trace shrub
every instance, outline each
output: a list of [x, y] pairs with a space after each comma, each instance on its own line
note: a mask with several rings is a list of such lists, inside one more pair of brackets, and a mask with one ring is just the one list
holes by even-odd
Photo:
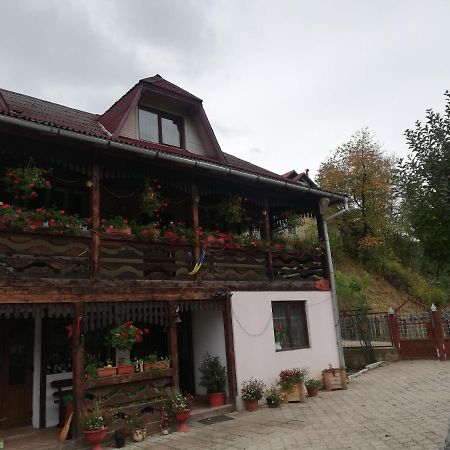
[[208, 393], [219, 393], [224, 391], [225, 384], [226, 380], [226, 371], [225, 367], [220, 364], [219, 356], [211, 356], [208, 352], [205, 356], [201, 366], [200, 366], [199, 370], [202, 375], [200, 382], [200, 386], [206, 387]]

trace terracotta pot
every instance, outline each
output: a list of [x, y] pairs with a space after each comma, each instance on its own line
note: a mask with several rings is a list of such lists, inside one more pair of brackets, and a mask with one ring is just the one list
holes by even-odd
[[104, 439], [106, 436], [107, 431], [108, 427], [104, 427], [103, 429], [92, 431], [84, 431], [84, 436], [85, 438], [88, 443], [93, 445], [92, 450], [103, 450], [103, 447], [99, 445]]
[[121, 365], [118, 365], [117, 370], [117, 375], [125, 375], [134, 373], [134, 366], [130, 364], [126, 364]]
[[191, 409], [186, 409], [188, 410], [181, 411], [177, 411], [176, 414], [176, 419], [178, 423], [178, 432], [188, 432], [189, 428], [187, 427], [186, 423], [189, 418], [191, 414]]
[[120, 228], [114, 228], [113, 226], [109, 226], [105, 228], [105, 232], [108, 234], [125, 235], [131, 235], [131, 227], [129, 226], [124, 227]]
[[257, 410], [258, 408], [258, 400], [245, 400], [246, 410], [250, 412], [253, 412]]
[[210, 407], [214, 407], [221, 406], [225, 404], [225, 396], [224, 392], [221, 392], [217, 393], [208, 393], [208, 399], [209, 405]]
[[107, 377], [111, 376], [116, 375], [116, 367], [113, 367], [109, 368], [105, 367], [103, 368], [99, 368], [97, 369], [97, 373], [99, 378]]
[[319, 390], [319, 388], [318, 387], [314, 387], [312, 388], [307, 388], [308, 396], [310, 397], [314, 397], [318, 396]]

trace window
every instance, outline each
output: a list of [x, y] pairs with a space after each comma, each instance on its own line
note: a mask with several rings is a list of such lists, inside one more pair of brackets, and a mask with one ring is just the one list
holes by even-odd
[[168, 114], [157, 111], [139, 108], [139, 135], [141, 140], [160, 143], [177, 147], [182, 147], [183, 139], [183, 130], [182, 126], [183, 122], [181, 117], [172, 116]]
[[272, 303], [272, 312], [276, 351], [289, 350], [309, 347], [309, 342], [305, 306], [306, 301], [277, 301]]

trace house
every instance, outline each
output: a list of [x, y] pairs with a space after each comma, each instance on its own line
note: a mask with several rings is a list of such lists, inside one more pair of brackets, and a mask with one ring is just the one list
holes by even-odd
[[[328, 364], [339, 365], [337, 338], [326, 254], [320, 243], [326, 238], [320, 204], [341, 205], [346, 196], [319, 189], [307, 175], [292, 171], [282, 176], [222, 151], [199, 98], [158, 76], [142, 79], [100, 116], [0, 88], [0, 153], [2, 162], [0, 192], [0, 381], [0, 427], [11, 428], [29, 425], [44, 428], [58, 423], [58, 402], [64, 390], [72, 391], [76, 412], [89, 397], [117, 409], [126, 402], [137, 411], [157, 403], [162, 386], [177, 385], [184, 391], [202, 395], [198, 369], [206, 352], [219, 356], [228, 371], [227, 396], [232, 404], [238, 399], [240, 382], [253, 376], [271, 384], [281, 369], [306, 365], [316, 377]], [[101, 367], [110, 359], [114, 366], [121, 355], [105, 339], [112, 327], [131, 321], [144, 332], [141, 343], [132, 346], [131, 357], [140, 358], [155, 352], [159, 358], [170, 357], [171, 366], [156, 373], [144, 372], [85, 380], [85, 365], [95, 363]], [[283, 232], [290, 218], [312, 217], [317, 223], [317, 243], [306, 246], [283, 239]], [[81, 432], [77, 413], [74, 419], [74, 434]], [[158, 422], [158, 412], [148, 409], [151, 420]]]

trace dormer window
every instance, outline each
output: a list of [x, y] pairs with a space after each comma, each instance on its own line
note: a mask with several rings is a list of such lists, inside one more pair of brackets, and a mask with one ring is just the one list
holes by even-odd
[[155, 110], [139, 107], [139, 137], [142, 140], [164, 144], [181, 148], [183, 145], [183, 119], [178, 116], [171, 115], [167, 113]]

